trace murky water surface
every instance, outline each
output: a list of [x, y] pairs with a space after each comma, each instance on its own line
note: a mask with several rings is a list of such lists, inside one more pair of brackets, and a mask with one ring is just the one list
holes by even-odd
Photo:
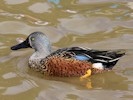
[[[133, 100], [133, 0], [1, 0], [0, 7], [0, 100]], [[60, 48], [64, 47], [75, 46], [87, 47], [97, 49], [127, 49], [127, 54], [118, 62], [113, 71], [105, 73], [92, 76], [86, 80], [80, 81], [78, 77], [74, 78], [65, 78], [44, 76], [28, 68], [28, 60], [29, 56], [34, 52], [30, 49], [15, 51], [11, 51], [10, 47], [18, 42], [15, 40], [18, 38], [26, 38], [30, 33], [35, 31], [41, 31], [47, 34], [51, 41], [54, 49]]]

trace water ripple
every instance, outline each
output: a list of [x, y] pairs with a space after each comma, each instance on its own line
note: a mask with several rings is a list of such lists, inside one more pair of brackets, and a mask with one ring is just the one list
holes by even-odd
[[7, 88], [3, 94], [4, 95], [14, 95], [22, 93], [30, 90], [39, 86], [32, 80], [23, 80], [21, 84], [15, 86], [7, 87]]
[[17, 74], [13, 72], [9, 72], [7, 73], [2, 76], [4, 79], [8, 79], [13, 78], [17, 76]]
[[6, 4], [14, 5], [19, 4], [25, 3], [30, 1], [28, 0], [4, 0]]
[[43, 21], [37, 18], [33, 17], [29, 15], [23, 14], [16, 14], [12, 13], [2, 10], [0, 12], [1, 17], [2, 16], [11, 17], [16, 19], [19, 20], [26, 20], [31, 23], [33, 24], [40, 25], [48, 25], [49, 23], [50, 22]]

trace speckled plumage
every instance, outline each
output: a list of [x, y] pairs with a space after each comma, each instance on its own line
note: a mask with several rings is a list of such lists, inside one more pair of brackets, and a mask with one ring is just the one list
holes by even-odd
[[[94, 74], [101, 73], [105, 71], [111, 70], [113, 67], [117, 62], [125, 53], [125, 51], [121, 50], [117, 50], [113, 51], [109, 50], [110, 51], [103, 51], [90, 49], [78, 47], [73, 47], [58, 49], [57, 51], [51, 52], [50, 41], [49, 43], [47, 36], [40, 32], [35, 32], [28, 36], [28, 37], [24, 42], [15, 46], [14, 46], [10, 49], [15, 50], [25, 47], [24, 48], [30, 47], [35, 49], [35, 53], [30, 57], [29, 62], [29, 67], [32, 69], [41, 73], [50, 75], [55, 76], [63, 76], [67, 77], [74, 76], [81, 76], [85, 74], [87, 70], [91, 70], [93, 75]], [[103, 65], [103, 69], [99, 69], [93, 66], [94, 63], [100, 63]]]

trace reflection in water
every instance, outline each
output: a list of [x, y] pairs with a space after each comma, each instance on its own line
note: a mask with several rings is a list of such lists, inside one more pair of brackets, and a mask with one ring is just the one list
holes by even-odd
[[[50, 90], [40, 92], [37, 98], [35, 99], [38, 100], [45, 100], [46, 97], [48, 100], [54, 100], [52, 99], [57, 100], [61, 100], [66, 99], [70, 100], [68, 99], [76, 100], [80, 99], [78, 100], [90, 100], [88, 99], [93, 100], [95, 100], [95, 98], [98, 98], [98, 100], [102, 100], [106, 99], [111, 100], [118, 100], [119, 98], [123, 98], [124, 96], [129, 95], [131, 96], [132, 94], [132, 92], [128, 92], [126, 91], [123, 93], [119, 91], [113, 91], [115, 92], [111, 91], [108, 91], [104, 90], [106, 91], [100, 90], [101, 91], [97, 90], [85, 91], [86, 90], [80, 91], [79, 89], [79, 91], [74, 89], [70, 87], [69, 86], [69, 91], [67, 90], [62, 89], [64, 88], [56, 89], [58, 88], [48, 89]], [[123, 100], [125, 100], [124, 98]]]
[[[75, 87], [75, 84], [71, 85], [73, 84], [68, 84], [60, 82], [53, 82], [53, 84], [50, 83], [51, 88], [46, 89], [40, 92], [36, 98], [36, 100], [44, 100], [42, 99], [46, 98], [50, 100], [55, 99], [59, 100], [63, 100], [64, 98], [69, 99], [67, 98], [71, 99], [70, 98], [72, 99], [77, 98], [75, 99], [80, 99], [89, 100], [87, 99], [98, 97], [99, 99], [100, 100], [110, 97], [110, 99], [111, 100], [111, 99], [116, 100], [121, 97], [123, 97], [124, 93], [125, 95], [127, 94], [131, 95], [132, 93], [133, 92], [128, 92], [126, 91], [127, 87], [127, 85], [122, 83], [121, 85], [122, 79], [119, 83], [117, 79], [114, 79], [118, 82], [109, 81], [111, 82], [107, 85], [106, 80], [106, 79], [101, 78], [99, 79], [97, 78], [99, 77], [95, 78], [98, 79], [97, 81], [95, 80], [96, 83], [95, 85], [96, 88], [96, 84], [99, 85], [98, 84], [100, 85], [98, 86], [97, 87], [97, 89], [92, 88], [91, 90], [81, 88], [80, 90], [79, 86]], [[125, 87], [123, 91], [125, 92], [123, 93], [119, 91], [120, 87]], [[118, 89], [115, 89], [114, 93], [112, 87], [114, 87], [114, 88], [118, 87]], [[116, 95], [115, 97], [111, 97], [109, 96], [112, 95]], [[78, 85], [78, 83], [80, 84], [82, 83], [76, 82]], [[102, 88], [102, 87], [107, 87], [103, 89]], [[106, 78], [110, 78], [108, 77], [107, 77]], [[104, 86], [105, 84], [106, 86]], [[110, 79], [107, 79], [108, 80]], [[105, 95], [102, 95], [103, 94]]]
[[[36, 81], [41, 79], [40, 78], [41, 76], [42, 80], [40, 81], [42, 84], [46, 84], [50, 83], [48, 84], [51, 86], [50, 84], [52, 84], [58, 87], [58, 86], [61, 82], [61, 84], [65, 84], [71, 85], [78, 90], [90, 90], [94, 89], [105, 90], [126, 90], [124, 91], [128, 90], [128, 86], [127, 82], [129, 81], [128, 76], [124, 75], [122, 75], [116, 72], [116, 73], [112, 71], [103, 73], [104, 74], [100, 74], [94, 75], [88, 78], [86, 78], [82, 80], [78, 77], [70, 77], [72, 78], [65, 77], [61, 78], [63, 77], [59, 77], [43, 76], [42, 74], [34, 72], [35, 71], [30, 70], [29, 69], [28, 74], [32, 76], [32, 78], [36, 80]], [[45, 82], [48, 81], [49, 81], [49, 82]], [[64, 86], [66, 85], [62, 85]]]
[[[105, 73], [93, 76], [88, 79], [81, 81], [80, 82], [79, 78], [71, 78], [73, 79], [68, 78], [55, 78], [55, 77], [48, 79], [52, 82], [46, 82], [46, 80], [45, 79], [45, 83], [49, 83], [49, 84], [51, 87], [44, 90], [40, 92], [36, 98], [36, 100], [42, 100], [46, 98], [50, 100], [54, 99], [61, 100], [65, 98], [68, 99], [74, 99], [74, 98], [78, 99], [82, 99], [87, 100], [94, 97], [94, 98], [97, 97], [100, 99], [98, 100], [102, 100], [106, 98], [110, 97], [110, 98], [110, 100], [114, 99], [115, 100], [119, 100], [117, 99], [124, 96], [122, 95], [130, 95], [133, 93], [126, 90], [128, 90], [128, 84], [126, 83], [127, 79], [127, 78], [122, 77], [113, 72], [108, 72], [110, 73]], [[88, 86], [88, 80], [92, 86], [92, 88], [90, 88], [86, 87], [87, 84]], [[112, 95], [116, 95], [115, 97], [111, 97], [109, 96]], [[52, 81], [50, 80], [55, 80], [56, 79], [56, 81]], [[121, 92], [122, 91], [124, 92]]]
[[128, 80], [125, 76], [125, 78], [120, 76], [121, 75], [118, 75], [114, 73], [115, 74], [111, 73], [111, 75], [107, 73], [103, 73], [105, 74], [102, 76], [98, 76], [97, 78], [93, 78], [93, 79], [92, 83], [94, 88], [104, 89], [117, 90], [128, 90], [128, 86], [126, 82]]

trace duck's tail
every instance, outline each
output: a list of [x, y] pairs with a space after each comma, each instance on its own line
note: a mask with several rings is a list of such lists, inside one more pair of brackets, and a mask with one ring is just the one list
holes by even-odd
[[126, 54], [126, 51], [124, 50], [117, 50], [119, 51], [114, 51], [116, 52], [112, 53], [113, 57], [113, 59], [109, 60], [107, 64], [106, 63], [106, 68], [112, 69], [116, 64], [119, 60], [120, 58]]
[[95, 51], [96, 56], [93, 56], [94, 62], [95, 63], [102, 63], [104, 66], [104, 68], [111, 69], [112, 69], [121, 57], [125, 55], [126, 51], [127, 50], [114, 50], [112, 51]]

